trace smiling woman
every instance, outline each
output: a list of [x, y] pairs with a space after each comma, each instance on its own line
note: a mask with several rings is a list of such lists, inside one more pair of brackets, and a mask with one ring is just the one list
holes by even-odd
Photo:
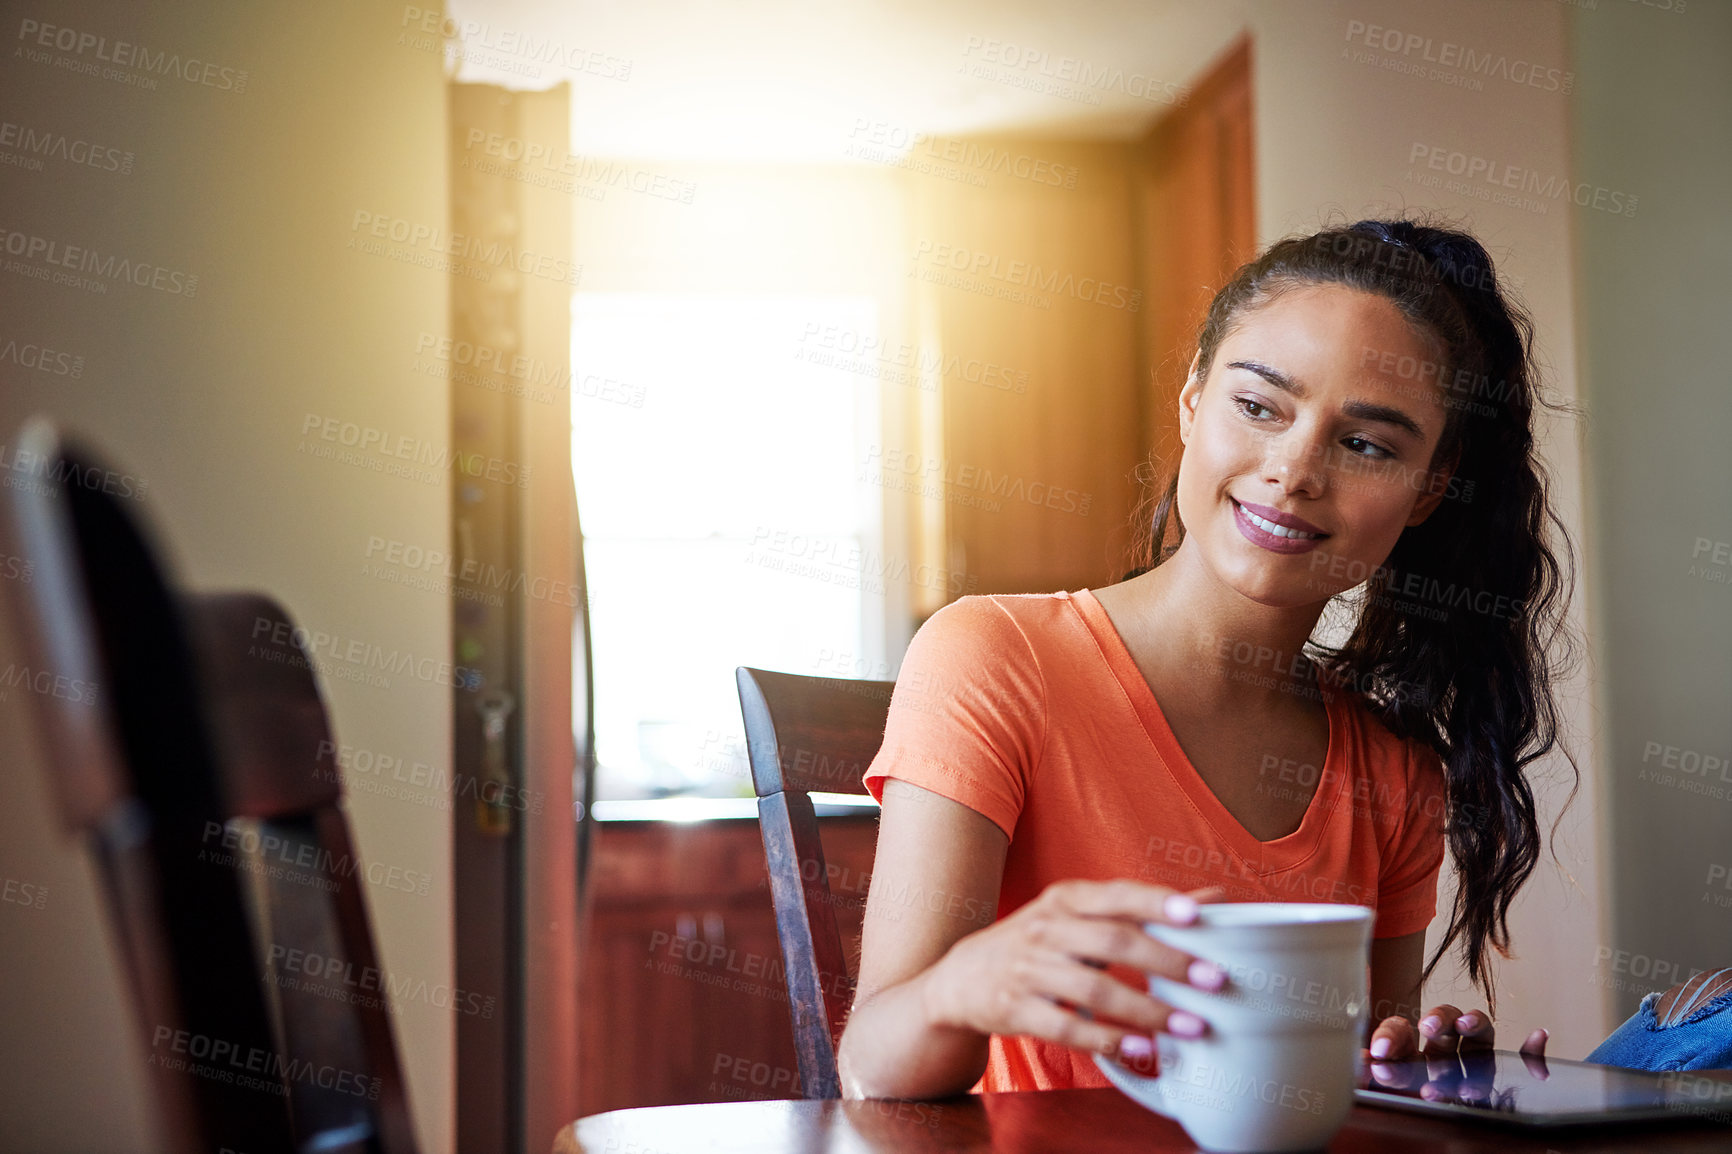
[[[1445, 756], [1455, 808], [1450, 844], [1463, 873], [1449, 930], [1427, 974], [1447, 947], [1460, 939], [1469, 974], [1493, 996], [1486, 947], [1506, 949], [1508, 904], [1537, 861], [1539, 845], [1532, 795], [1520, 770], [1556, 744], [1550, 655], [1560, 639], [1569, 579], [1545, 540], [1549, 521], [1568, 564], [1569, 540], [1549, 503], [1531, 429], [1540, 394], [1531, 361], [1531, 321], [1500, 292], [1490, 257], [1472, 236], [1444, 229], [1370, 221], [1275, 245], [1216, 294], [1199, 336], [1197, 365], [1181, 396], [1181, 428], [1193, 424], [1211, 362], [1225, 360], [1213, 411], [1225, 401], [1242, 416], [1244, 430], [1201, 442], [1213, 454], [1249, 438], [1280, 458], [1275, 465], [1299, 506], [1323, 506], [1348, 516], [1330, 544], [1287, 544], [1314, 553], [1304, 587], [1329, 598], [1366, 579], [1357, 627], [1341, 650], [1319, 654], [1334, 673], [1372, 695], [1393, 732], [1427, 742]], [[1189, 526], [1212, 523], [1179, 468], [1150, 516], [1145, 571], [1178, 552]], [[1457, 393], [1486, 397], [1469, 410]], [[1271, 371], [1265, 359], [1293, 368]]]
[[[1424, 1040], [1446, 1049], [1490, 1046], [1490, 1014], [1439, 1005], [1420, 1018], [1422, 984], [1452, 944], [1491, 1000], [1490, 949], [1508, 955], [1508, 905], [1534, 868], [1541, 844], [1526, 767], [1557, 744], [1551, 646], [1561, 632], [1567, 583], [1545, 535], [1556, 522], [1533, 446], [1536, 388], [1526, 316], [1504, 299], [1487, 253], [1467, 234], [1405, 222], [1368, 221], [1276, 244], [1233, 276], [1211, 303], [1177, 407], [1183, 454], [1148, 516], [1145, 562], [1126, 582], [1091, 592], [965, 598], [936, 614], [913, 640], [899, 678], [882, 750], [865, 777], [884, 805], [855, 1003], [839, 1056], [845, 1093], [904, 1097], [1105, 1084], [1086, 1051], [1147, 1060], [1158, 1032], [1197, 1038], [1210, 1024], [1141, 993], [1151, 974], [1217, 991], [1227, 975], [1138, 931], [1145, 922], [1190, 923], [1200, 900], [1321, 900], [1373, 907], [1371, 1055], [1399, 1058]], [[1459, 871], [1448, 929], [1428, 966], [1423, 952], [1447, 840]], [[911, 887], [993, 912], [990, 925], [892, 901]], [[1335, 604], [1353, 620], [1339, 648], [1317, 641], [1325, 609]], [[1487, 412], [1454, 404], [1455, 382], [1495, 382]]]

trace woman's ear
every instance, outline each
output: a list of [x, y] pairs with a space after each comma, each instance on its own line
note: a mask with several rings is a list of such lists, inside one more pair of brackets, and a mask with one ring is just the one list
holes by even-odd
[[1187, 445], [1192, 424], [1200, 398], [1202, 383], [1198, 375], [1200, 356], [1200, 350], [1194, 356], [1188, 371], [1187, 379], [1179, 394], [1178, 426], [1181, 443]]

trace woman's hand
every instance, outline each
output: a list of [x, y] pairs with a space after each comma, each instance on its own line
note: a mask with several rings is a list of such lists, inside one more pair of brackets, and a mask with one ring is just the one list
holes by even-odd
[[1141, 929], [1146, 921], [1181, 926], [1195, 923], [1199, 901], [1219, 895], [1218, 888], [1182, 893], [1159, 886], [1127, 880], [1104, 882], [1074, 880], [1055, 883], [1013, 914], [954, 943], [925, 978], [923, 1003], [931, 1026], [972, 1031], [979, 1034], [1024, 1035], [1134, 1061], [1146, 1059], [1154, 1052], [1153, 1034], [1162, 1030], [1181, 1037], [1200, 1037], [1208, 1026], [1193, 1014], [1177, 1010], [1104, 972], [1104, 966], [1116, 965], [1185, 982], [1204, 990], [1220, 990], [1227, 976], [1216, 964], [1196, 959], [1155, 940]]
[[[1464, 1014], [1452, 1004], [1433, 1007], [1417, 1024], [1402, 1015], [1385, 1018], [1373, 1033], [1366, 1053], [1372, 1077], [1382, 1085], [1405, 1089], [1418, 1088], [1423, 1098], [1479, 1100], [1489, 1096], [1495, 1072], [1491, 1055], [1495, 1042], [1495, 1029], [1488, 1013], [1475, 1009]], [[1549, 1075], [1545, 1061], [1545, 1048], [1549, 1035], [1545, 1029], [1535, 1029], [1519, 1048], [1531, 1076], [1544, 1081]], [[1423, 1067], [1405, 1060], [1422, 1055], [1427, 1059]]]

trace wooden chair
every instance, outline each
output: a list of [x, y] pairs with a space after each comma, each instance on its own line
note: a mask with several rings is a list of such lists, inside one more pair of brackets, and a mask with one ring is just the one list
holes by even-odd
[[854, 987], [836, 920], [811, 792], [866, 794], [862, 776], [882, 743], [893, 683], [804, 676], [739, 667], [736, 674], [788, 992], [799, 1071], [806, 1099], [840, 1098], [836, 1052]]
[[53, 426], [33, 421], [18, 437], [17, 456], [34, 467], [28, 483], [10, 488], [16, 552], [33, 562], [31, 582], [8, 582], [17, 630], [34, 674], [45, 675], [49, 691], [33, 695], [52, 792], [64, 825], [91, 843], [150, 1063], [163, 1142], [175, 1151], [293, 1151], [283, 1080], [266, 1070], [256, 1085], [223, 1078], [277, 1053], [238, 874], [206, 863], [207, 829], [225, 818], [218, 768], [180, 608], [135, 521], [102, 486], [113, 474], [93, 455], [63, 441]]
[[[415, 1147], [387, 1012], [388, 983], [377, 962], [359, 885], [366, 875], [349, 838], [334, 750], [311, 667], [282, 611], [266, 598], [247, 594], [176, 598], [137, 520], [100, 482], [115, 473], [45, 423], [32, 423], [18, 443], [55, 483], [12, 490], [18, 546], [35, 565], [33, 581], [13, 590], [20, 630], [38, 666], [68, 680], [67, 694], [40, 696], [44, 744], [63, 821], [92, 840], [152, 1064], [167, 1146], [175, 1150], [342, 1151], [413, 1154]], [[322, 960], [321, 970], [362, 976], [372, 995], [333, 997], [284, 973], [290, 949]], [[248, 853], [248, 843], [274, 849], [275, 861], [260, 862]], [[290, 637], [288, 646], [261, 645], [261, 638]], [[177, 1062], [214, 1067], [217, 1078]]]

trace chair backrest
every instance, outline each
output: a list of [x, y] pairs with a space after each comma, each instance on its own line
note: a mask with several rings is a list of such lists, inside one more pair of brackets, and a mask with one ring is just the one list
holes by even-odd
[[360, 887], [366, 871], [355, 853], [343, 811], [340, 772], [312, 666], [287, 615], [269, 599], [249, 593], [176, 598], [133, 514], [89, 478], [114, 475], [45, 425], [32, 425], [20, 441], [63, 486], [13, 490], [19, 543], [36, 572], [19, 606], [22, 631], [45, 669], [71, 679], [68, 694], [39, 698], [57, 799], [66, 824], [92, 836], [146, 1031], [170, 1145], [177, 1150], [343, 1151], [414, 1154], [415, 1144], [388, 1014], [389, 982], [377, 960]]
[[893, 683], [804, 676], [739, 667], [736, 674], [783, 961], [802, 1087], [805, 1098], [840, 1098], [835, 1052], [851, 999], [853, 985], [836, 918], [811, 792], [865, 794], [863, 775], [882, 743]]
[[390, 981], [379, 962], [365, 907], [362, 884], [368, 872], [356, 853], [345, 813], [337, 749], [301, 633], [275, 601], [253, 593], [194, 595], [185, 602], [203, 678], [227, 796], [228, 823], [220, 836], [254, 855], [262, 898], [256, 916], [265, 944], [267, 990], [276, 1003], [282, 1049], [290, 1064], [290, 1102], [296, 1133], [304, 1150], [317, 1135], [317, 1149], [413, 1154], [416, 1145], [389, 1015]]
[[141, 530], [104, 481], [117, 475], [44, 422], [31, 422], [18, 438], [17, 456], [31, 465], [28, 483], [10, 487], [16, 550], [33, 564], [30, 583], [8, 582], [18, 634], [41, 692], [33, 695], [52, 792], [64, 824], [91, 842], [149, 1058], [163, 1142], [176, 1151], [246, 1150], [288, 1153], [294, 1149], [283, 1080], [268, 1068], [276, 1049], [238, 874], [206, 862], [206, 829], [225, 818], [216, 755], [199, 697], [199, 679], [179, 608]]

